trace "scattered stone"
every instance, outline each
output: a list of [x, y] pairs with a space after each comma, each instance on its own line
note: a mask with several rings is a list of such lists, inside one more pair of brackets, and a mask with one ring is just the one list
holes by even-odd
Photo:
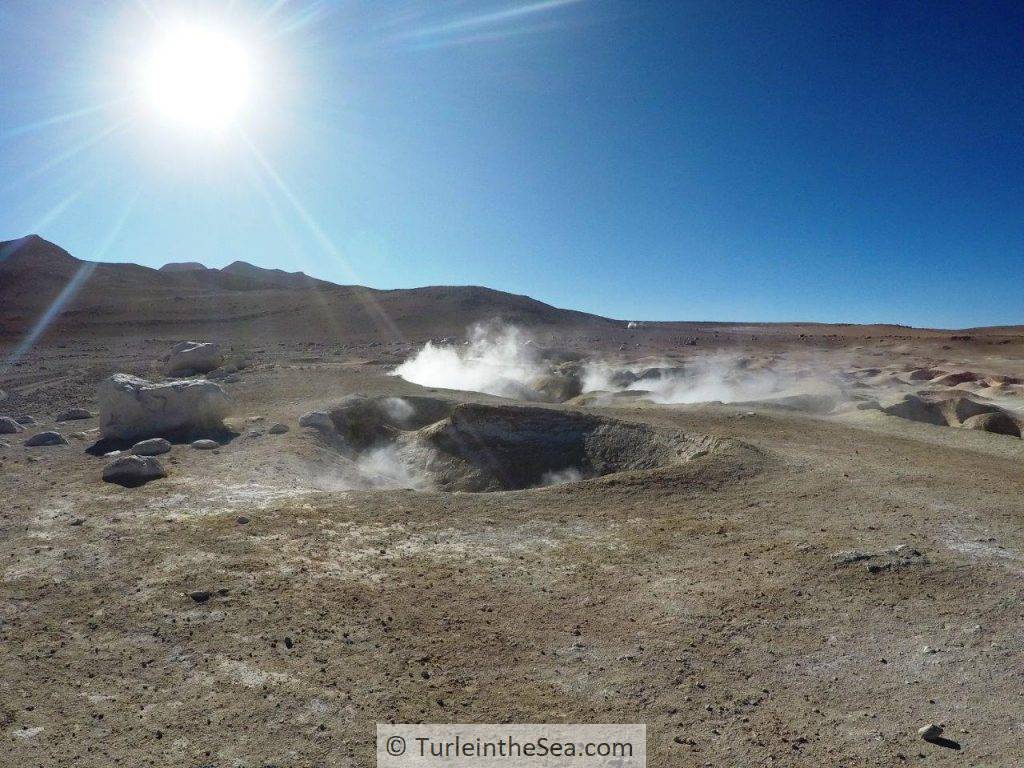
[[86, 409], [80, 408], [70, 408], [57, 416], [55, 420], [58, 422], [89, 419], [94, 415]]
[[191, 448], [202, 450], [213, 450], [219, 448], [220, 444], [213, 440], [207, 439], [200, 439], [191, 443]]
[[36, 420], [32, 416], [28, 415], [20, 415], [13, 418], [19, 425], [27, 426], [36, 424]]
[[16, 434], [24, 431], [24, 428], [14, 419], [10, 417], [0, 417], [0, 434]]
[[289, 427], [287, 425], [280, 423], [276, 423], [269, 428], [268, 432], [275, 435], [287, 433], [289, 431]]
[[58, 432], [54, 431], [46, 431], [34, 435], [23, 443], [27, 447], [70, 445], [66, 438]]
[[938, 649], [935, 648], [929, 645], [922, 646], [922, 654], [927, 655], [932, 655], [938, 653]]
[[236, 519], [236, 523], [242, 525], [248, 524], [251, 520], [245, 516], [240, 516]]
[[312, 411], [303, 415], [299, 420], [299, 425], [303, 427], [309, 427], [321, 430], [334, 430], [334, 425], [328, 413], [321, 411]]
[[186, 376], [213, 371], [221, 366], [223, 362], [223, 357], [219, 345], [215, 343], [210, 343], [187, 341], [175, 345], [168, 356], [165, 372], [170, 376]]
[[198, 590], [188, 593], [188, 596], [197, 603], [205, 603], [211, 598], [213, 593], [208, 590]]
[[120, 457], [103, 469], [102, 477], [105, 482], [115, 483], [127, 487], [137, 487], [147, 482], [167, 476], [167, 472], [155, 458], [132, 455], [126, 455]]
[[939, 738], [944, 731], [944, 727], [938, 724], [933, 723], [924, 726], [918, 729], [919, 736], [925, 741], [932, 742]]
[[116, 374], [100, 384], [99, 391], [101, 435], [105, 438], [127, 440], [172, 435], [176, 433], [218, 430], [223, 429], [223, 419], [230, 413], [231, 401], [226, 392], [216, 383], [205, 380], [183, 380], [155, 383], [126, 374]]
[[138, 456], [154, 456], [163, 454], [169, 452], [172, 447], [171, 443], [167, 440], [163, 438], [153, 438], [137, 442], [129, 451]]

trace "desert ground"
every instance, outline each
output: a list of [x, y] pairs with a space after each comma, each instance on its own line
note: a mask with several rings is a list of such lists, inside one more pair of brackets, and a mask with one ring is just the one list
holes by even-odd
[[[785, 765], [1017, 765], [1023, 749], [1021, 636], [1024, 541], [1020, 526], [1024, 443], [1012, 436], [920, 423], [871, 409], [823, 408], [817, 400], [664, 405], [627, 397], [608, 404], [533, 404], [708, 438], [712, 449], [675, 466], [624, 472], [546, 487], [488, 492], [346, 488], [333, 476], [338, 454], [320, 430], [298, 426], [300, 416], [355, 393], [516, 406], [505, 398], [420, 387], [388, 374], [413, 348], [310, 348], [293, 344], [237, 349], [250, 363], [227, 388], [235, 404], [228, 437], [214, 453], [178, 443], [162, 459], [169, 476], [131, 489], [100, 480], [106, 458], [86, 452], [98, 437], [97, 418], [55, 424], [57, 413], [73, 405], [96, 410], [96, 386], [114, 371], [158, 378], [159, 360], [176, 338], [126, 339], [108, 343], [49, 344], [33, 349], [5, 376], [2, 412], [35, 417], [23, 434], [5, 435], [1, 456], [2, 719], [8, 765], [372, 766], [375, 722], [647, 722], [652, 766]], [[771, 357], [798, 365], [813, 344], [815, 370], [904, 372], [926, 366], [1010, 376], [1023, 374], [1017, 342], [861, 339], [837, 345], [776, 329]], [[47, 428], [63, 432], [71, 445], [29, 448], [22, 439]], [[923, 742], [916, 730], [941, 723], [948, 745]], [[700, 347], [668, 348], [657, 353], [685, 359], [707, 353]], [[744, 354], [764, 357], [764, 349], [742, 329]], [[563, 339], [563, 348], [586, 348], [586, 339]], [[279, 421], [291, 429], [275, 436], [266, 427]]]
[[[594, 360], [620, 376], [614, 388], [527, 399], [417, 384], [392, 374], [422, 352], [428, 331], [413, 339], [414, 307], [394, 335], [331, 334], [320, 328], [245, 335], [246, 321], [186, 325], [113, 322], [89, 327], [83, 315], [61, 318], [28, 349], [16, 318], [3, 337], [0, 414], [19, 422], [20, 431], [0, 436], [0, 764], [15, 766], [372, 766], [377, 722], [646, 722], [651, 766], [1017, 766], [1024, 751], [1024, 616], [1023, 441], [1005, 428], [1024, 411], [1024, 333], [1014, 328], [948, 332], [865, 326], [654, 324], [526, 327], [532, 355], [560, 373]], [[233, 403], [214, 450], [197, 450], [184, 435], [157, 458], [167, 475], [133, 487], [103, 481], [104, 468], [133, 445], [102, 438], [98, 389], [114, 373], [164, 381], [168, 351], [182, 340], [217, 341], [235, 366], [215, 380]], [[386, 445], [410, 474], [365, 461]], [[697, 394], [647, 388], [650, 379], [684, 384], [699, 377]], [[59, 431], [68, 444], [28, 447], [24, 442], [45, 431]], [[460, 333], [434, 342], [437, 349], [465, 349]], [[397, 402], [409, 409], [396, 421], [378, 411]], [[88, 418], [56, 421], [70, 407], [88, 410]], [[942, 737], [925, 741], [917, 730], [942, 725]]]

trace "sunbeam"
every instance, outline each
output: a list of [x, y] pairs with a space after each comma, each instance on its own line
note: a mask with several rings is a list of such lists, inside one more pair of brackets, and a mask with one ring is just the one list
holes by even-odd
[[124, 99], [114, 99], [101, 104], [94, 105], [47, 118], [35, 121], [11, 128], [0, 135], [0, 142], [7, 141], [40, 130], [72, 121], [79, 118], [98, 113], [116, 105]]
[[392, 39], [405, 40], [448, 35], [471, 29], [501, 24], [518, 19], [555, 10], [559, 8], [584, 2], [586, 0], [545, 0], [538, 2], [510, 7], [499, 11], [458, 19], [442, 24], [398, 34]]
[[404, 342], [406, 338], [372, 297], [358, 290], [359, 278], [349, 262], [337, 249], [333, 243], [313, 217], [259, 150], [243, 132], [239, 131], [240, 138], [260, 167], [287, 201], [301, 221], [332, 260], [344, 269], [355, 289], [354, 293], [372, 318], [382, 325], [384, 329], [397, 340]]
[[120, 234], [141, 194], [137, 190], [127, 203], [105, 239], [93, 257], [96, 260], [83, 262], [76, 272], [22, 340], [16, 346], [0, 366], [0, 375], [6, 375], [10, 368], [28, 352], [73, 298], [99, 265], [97, 263], [109, 250]]
[[117, 132], [124, 129], [132, 120], [129, 116], [116, 122], [112, 125], [46, 161], [36, 168], [17, 179], [5, 185], [5, 189], [13, 189], [45, 173], [55, 167], [73, 158], [98, 144]]

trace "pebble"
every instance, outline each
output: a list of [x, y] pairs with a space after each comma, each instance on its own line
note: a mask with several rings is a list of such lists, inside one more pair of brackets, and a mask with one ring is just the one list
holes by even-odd
[[934, 723], [918, 728], [918, 733], [921, 738], [926, 741], [932, 741], [940, 737], [944, 730], [943, 726]]
[[287, 425], [280, 423], [276, 423], [269, 428], [268, 432], [275, 435], [287, 433], [289, 431], [289, 427]]
[[208, 439], [200, 439], [191, 443], [191, 448], [202, 450], [211, 450], [219, 448], [220, 446], [216, 441]]
[[172, 447], [171, 443], [167, 440], [163, 438], [152, 438], [136, 443], [130, 450], [131, 453], [139, 456], [151, 456], [160, 455], [169, 452]]

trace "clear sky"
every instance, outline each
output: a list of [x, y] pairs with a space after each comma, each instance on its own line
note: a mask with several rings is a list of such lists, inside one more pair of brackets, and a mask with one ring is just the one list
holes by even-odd
[[[947, 327], [1024, 322], [1024, 5], [1018, 2], [690, 2], [686, 0], [218, 0], [3, 0], [0, 9], [0, 240], [36, 231], [81, 258], [152, 265], [189, 259], [220, 267], [236, 259], [384, 288], [437, 284], [477, 284], [529, 295], [554, 304], [626, 319], [885, 321]], [[169, 27], [190, 20], [216, 30], [244, 53], [248, 97], [217, 130], [181, 125], [160, 112], [169, 96], [146, 75]]]

